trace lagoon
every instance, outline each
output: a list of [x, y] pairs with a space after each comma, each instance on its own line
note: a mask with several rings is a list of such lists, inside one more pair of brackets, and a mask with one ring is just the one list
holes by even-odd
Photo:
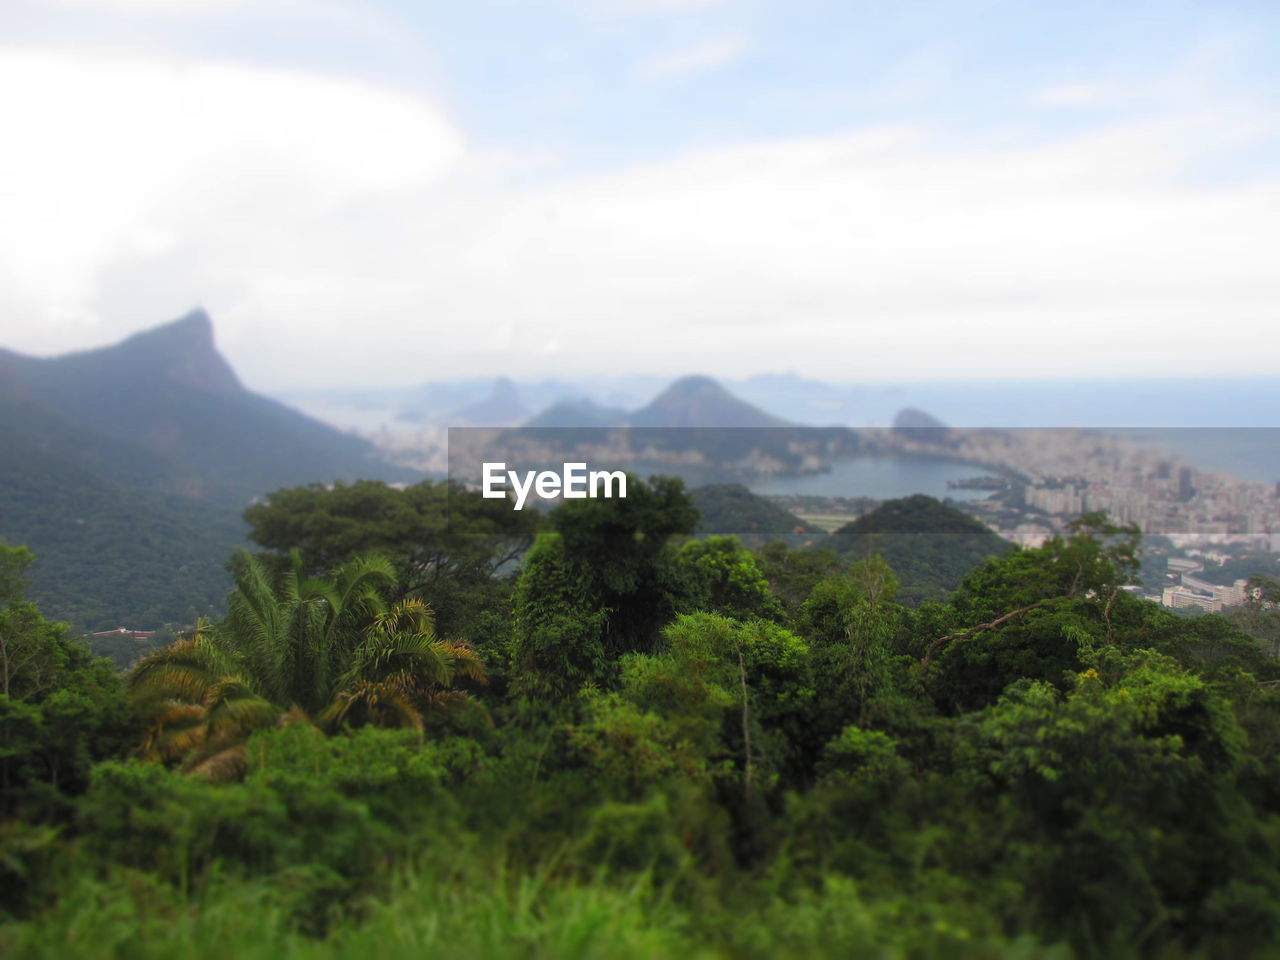
[[889, 499], [924, 493], [938, 499], [979, 500], [991, 495], [989, 490], [948, 489], [948, 482], [992, 473], [981, 467], [961, 462], [934, 458], [866, 455], [832, 462], [828, 472], [795, 476], [784, 476], [747, 484], [753, 493], [764, 495], [795, 495]]

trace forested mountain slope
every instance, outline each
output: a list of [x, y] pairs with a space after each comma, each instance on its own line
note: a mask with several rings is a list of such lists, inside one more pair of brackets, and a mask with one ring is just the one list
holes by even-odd
[[753, 493], [742, 484], [712, 484], [691, 490], [691, 497], [700, 514], [697, 532], [744, 535], [787, 536], [797, 534], [809, 534], [821, 536], [820, 532], [811, 531], [801, 519], [766, 498]]
[[218, 606], [229, 585], [222, 563], [245, 534], [240, 514], [253, 499], [284, 486], [370, 477], [395, 481], [413, 476], [376, 458], [370, 445], [245, 389], [215, 346], [209, 316], [199, 310], [175, 322], [137, 335], [111, 347], [53, 358], [35, 358], [0, 350], [0, 539], [29, 546], [37, 553], [32, 594], [52, 615], [89, 630], [123, 625], [146, 629], [206, 612]]
[[408, 481], [413, 476], [378, 459], [371, 445], [244, 388], [214, 344], [210, 317], [199, 309], [177, 321], [133, 336], [112, 347], [51, 358], [35, 358], [9, 353], [0, 359], [5, 378], [33, 405], [60, 416], [82, 430], [98, 434], [115, 453], [114, 466], [136, 459], [139, 445], [162, 459], [147, 463], [147, 472], [160, 474], [164, 487], [185, 496], [241, 505], [269, 490], [307, 482], [371, 478]]
[[1012, 544], [959, 510], [924, 494], [890, 501], [836, 530], [825, 544], [847, 559], [881, 554], [902, 580], [901, 598], [912, 605], [946, 598], [969, 572], [989, 558], [1008, 554], [1014, 549]]

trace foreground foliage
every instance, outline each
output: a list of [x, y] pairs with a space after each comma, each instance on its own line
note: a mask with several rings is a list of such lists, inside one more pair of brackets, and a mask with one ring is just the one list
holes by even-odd
[[1061, 957], [1266, 955], [1280, 935], [1280, 671], [1255, 638], [1221, 616], [1181, 620], [1123, 590], [1136, 571], [1137, 533], [1087, 515], [1063, 538], [983, 562], [941, 603], [901, 604], [898, 572], [875, 554], [840, 567], [831, 555], [771, 545], [754, 554], [733, 538], [689, 539], [697, 518], [678, 482], [633, 483], [629, 500], [578, 502], [558, 510], [519, 566], [476, 594], [484, 644], [448, 640], [431, 616], [429, 570], [380, 553], [336, 554], [322, 571], [300, 553], [275, 563], [239, 554], [228, 614], [135, 666], [126, 686], [21, 598], [25, 551], [8, 550], [0, 641], [29, 657], [0, 706], [6, 823], [0, 831], [0, 951], [12, 956], [425, 955], [556, 957]]

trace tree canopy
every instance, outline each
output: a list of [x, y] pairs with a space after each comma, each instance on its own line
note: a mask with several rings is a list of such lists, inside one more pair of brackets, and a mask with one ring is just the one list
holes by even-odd
[[[90, 953], [98, 940], [164, 956], [192, 949], [308, 953], [347, 949], [627, 956], [1246, 956], [1269, 951], [1280, 936], [1280, 671], [1274, 653], [1275, 584], [1259, 582], [1246, 616], [1181, 618], [1131, 593], [1142, 545], [1135, 530], [1089, 514], [1039, 547], [982, 554], [940, 599], [922, 601], [889, 550], [846, 553], [696, 534], [698, 511], [680, 480], [629, 478], [627, 499], [570, 501], [538, 521], [437, 483], [399, 491], [377, 483], [282, 492], [249, 511], [263, 554], [234, 553], [225, 615], [203, 619], [120, 678], [24, 597], [29, 550], [0, 547], [0, 946]], [[889, 536], [875, 518], [856, 536]]]

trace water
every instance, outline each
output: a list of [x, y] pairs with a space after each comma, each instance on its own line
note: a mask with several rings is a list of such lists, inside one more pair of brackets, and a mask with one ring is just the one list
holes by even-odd
[[742, 397], [774, 414], [800, 423], [887, 426], [902, 407], [923, 409], [952, 427], [1027, 428], [1064, 427], [1105, 428], [1115, 425], [1168, 428], [1239, 427], [1280, 427], [1280, 377], [1004, 381], [1000, 382], [925, 382], [890, 384], [833, 384], [786, 376], [754, 378], [730, 385]]
[[924, 493], [938, 499], [979, 500], [990, 495], [991, 491], [983, 490], [949, 489], [946, 482], [989, 474], [980, 467], [943, 459], [867, 455], [833, 462], [829, 471], [819, 474], [780, 477], [748, 485], [752, 492], [764, 495], [797, 495], [889, 499]]

